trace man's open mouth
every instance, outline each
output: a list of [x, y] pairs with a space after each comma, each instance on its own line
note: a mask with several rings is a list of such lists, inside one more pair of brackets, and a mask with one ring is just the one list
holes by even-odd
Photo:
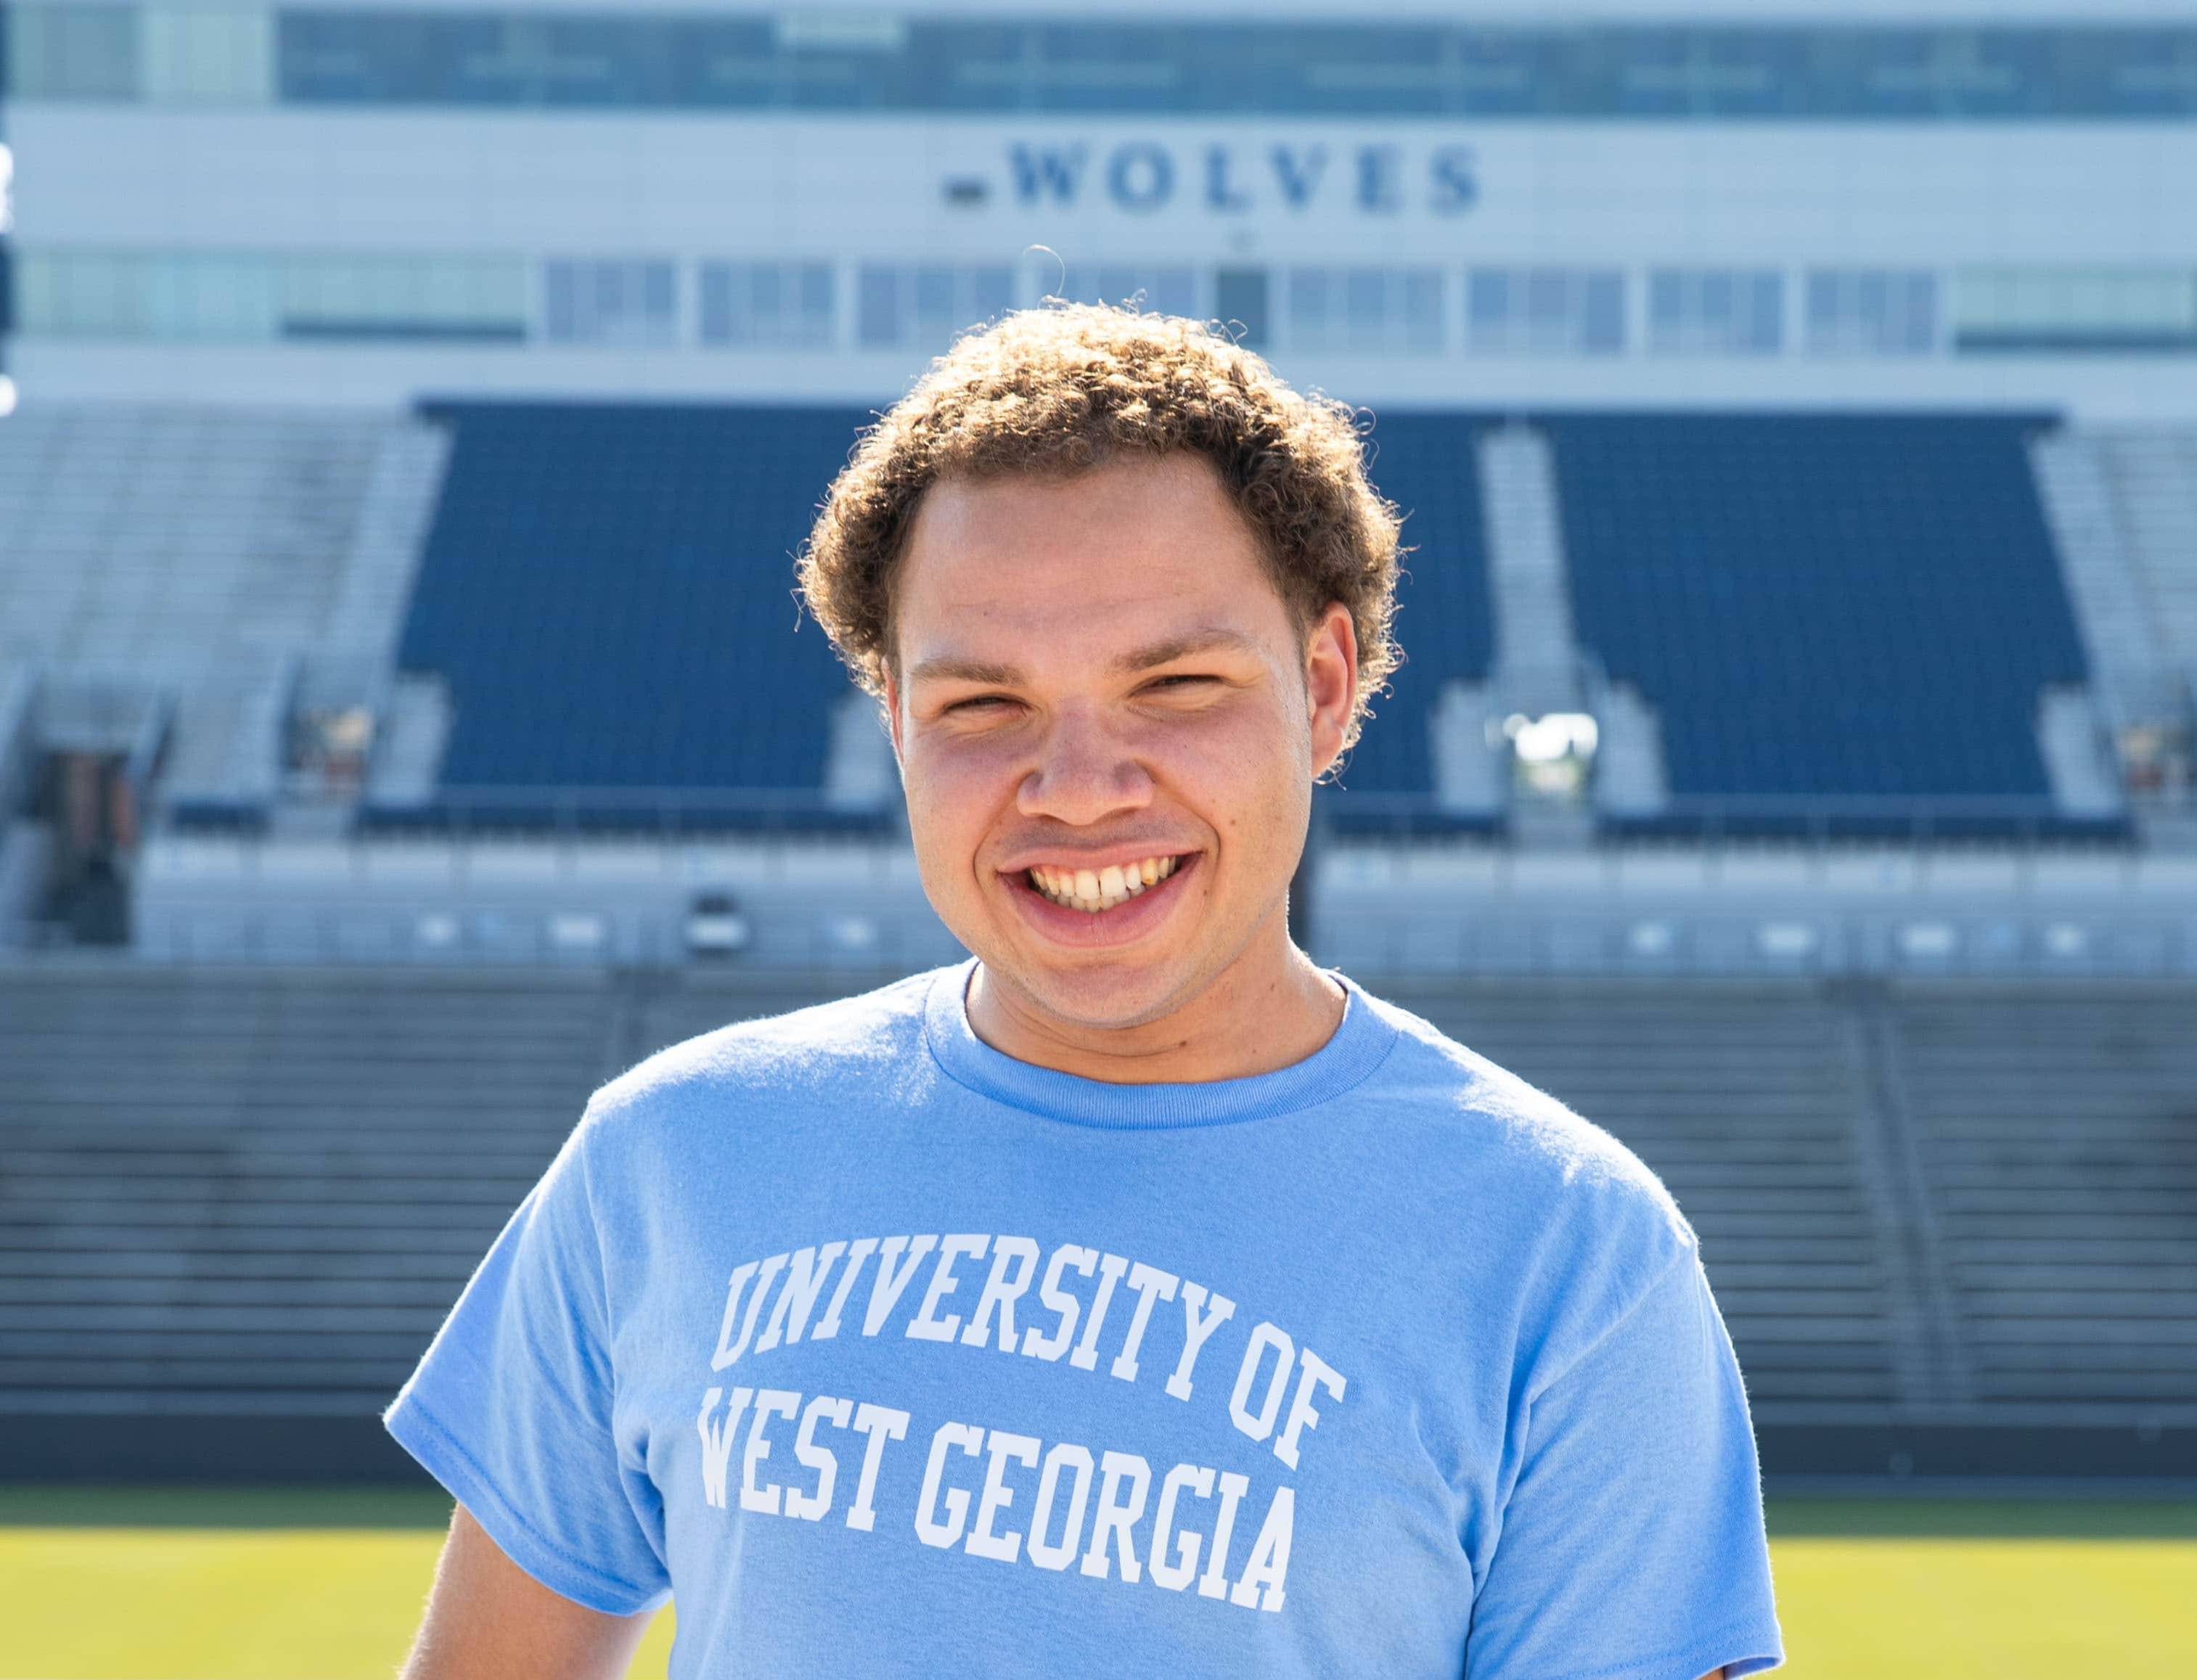
[[1175, 872], [1182, 857], [1162, 854], [1095, 869], [1039, 865], [1023, 872], [1033, 890], [1057, 905], [1095, 914], [1112, 909], [1164, 881]]

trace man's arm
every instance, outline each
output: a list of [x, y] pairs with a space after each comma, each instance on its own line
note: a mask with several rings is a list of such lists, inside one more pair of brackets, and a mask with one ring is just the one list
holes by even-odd
[[461, 1503], [458, 1505], [438, 1563], [424, 1619], [401, 1680], [619, 1680], [654, 1613], [619, 1617], [588, 1608], [542, 1585], [511, 1561]]

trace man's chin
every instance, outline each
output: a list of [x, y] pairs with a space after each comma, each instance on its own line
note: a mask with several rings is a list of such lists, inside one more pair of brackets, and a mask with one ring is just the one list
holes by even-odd
[[1079, 1032], [1122, 1032], [1149, 1026], [1180, 1009], [1191, 988], [1180, 963], [1153, 957], [1046, 963], [1018, 951], [1003, 959], [984, 956], [986, 972], [1020, 1008], [1033, 1011], [1059, 1028]]

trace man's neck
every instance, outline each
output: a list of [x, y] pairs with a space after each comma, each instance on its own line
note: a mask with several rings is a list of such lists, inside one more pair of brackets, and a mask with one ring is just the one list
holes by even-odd
[[971, 978], [965, 1002], [971, 1028], [986, 1045], [1016, 1059], [1078, 1076], [1114, 1083], [1203, 1082], [1272, 1072], [1304, 1060], [1326, 1045], [1342, 1019], [1347, 994], [1334, 978], [1318, 968], [1278, 930], [1270, 951], [1241, 959], [1187, 1003], [1151, 1022], [1124, 1028], [1095, 1028], [1064, 1020], [1043, 1008], [1022, 988], [1001, 982], [980, 963]]

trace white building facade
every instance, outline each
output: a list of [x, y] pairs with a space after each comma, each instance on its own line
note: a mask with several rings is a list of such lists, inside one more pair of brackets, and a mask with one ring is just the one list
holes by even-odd
[[1444, 407], [1754, 405], [2055, 407], [2098, 417], [2179, 417], [2197, 400], [2197, 7], [2155, 3], [1859, 5], [1829, 23], [1821, 7], [1705, 0], [1684, 12], [1622, 0], [1568, 9], [1399, 3], [1372, 21], [1354, 7], [1213, 3], [1186, 22], [1165, 8], [941, 5], [913, 10], [434, 0], [14, 0], [6, 6], [6, 138], [15, 159], [9, 368], [25, 397], [397, 405], [425, 394], [654, 395], [755, 400], [885, 400], [959, 327], [1048, 294], [1116, 298], [1232, 321], [1295, 379], [1365, 403]]

